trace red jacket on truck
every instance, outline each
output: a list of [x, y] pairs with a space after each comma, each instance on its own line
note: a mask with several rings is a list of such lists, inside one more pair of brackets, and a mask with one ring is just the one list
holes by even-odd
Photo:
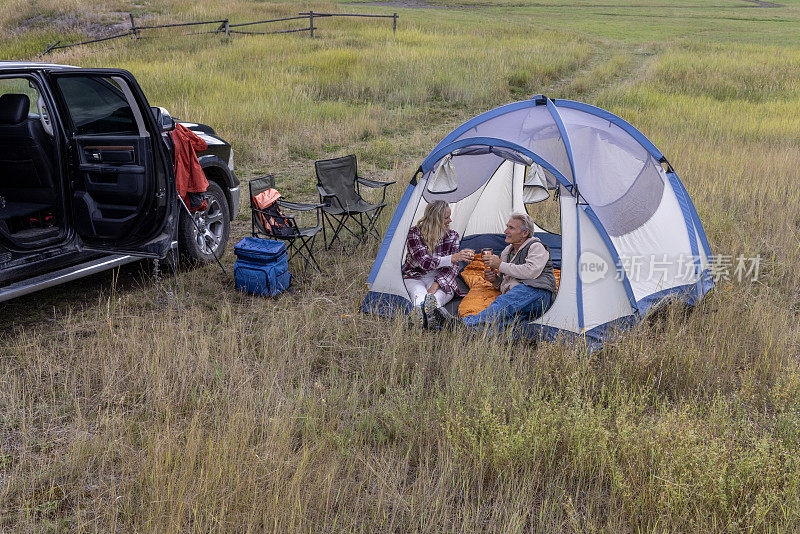
[[198, 195], [191, 195], [205, 192], [209, 184], [195, 152], [206, 150], [208, 144], [193, 132], [181, 124], [177, 124], [171, 134], [175, 147], [175, 167], [176, 188], [179, 194], [191, 211], [207, 209], [205, 200], [200, 200]]

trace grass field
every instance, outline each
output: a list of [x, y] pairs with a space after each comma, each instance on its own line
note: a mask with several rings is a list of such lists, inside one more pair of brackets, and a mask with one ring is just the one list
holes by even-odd
[[[9, 0], [0, 7], [0, 52], [7, 59], [31, 59], [50, 42], [77, 40], [124, 21], [130, 10], [147, 22], [226, 18], [234, 22], [289, 15], [304, 10], [401, 14], [396, 36], [389, 21], [321, 20], [315, 40], [303, 34], [243, 37], [161, 35], [163, 39], [121, 40], [54, 53], [46, 60], [77, 65], [124, 67], [134, 73], [151, 101], [179, 117], [209, 123], [234, 145], [240, 179], [273, 171], [287, 197], [313, 200], [313, 159], [356, 152], [366, 176], [400, 181], [389, 193], [391, 208], [426, 153], [456, 125], [488, 108], [539, 93], [588, 102], [610, 110], [637, 126], [668, 158], [693, 197], [715, 254], [762, 256], [759, 282], [722, 281], [696, 311], [670, 307], [589, 356], [578, 347], [418, 332], [402, 321], [362, 315], [357, 311], [377, 245], [374, 241], [354, 254], [319, 253], [325, 274], [301, 277], [295, 293], [273, 301], [243, 296], [215, 266], [152, 279], [136, 265], [3, 304], [0, 329], [0, 531], [247, 531], [304, 532], [797, 531], [800, 527], [800, 195], [800, 1], [780, 0], [777, 8], [741, 0], [545, 1], [439, 0], [436, 7], [412, 8], [371, 4], [150, 1], [102, 0], [91, 10], [76, 0]], [[245, 199], [232, 231], [231, 244], [250, 231]]]

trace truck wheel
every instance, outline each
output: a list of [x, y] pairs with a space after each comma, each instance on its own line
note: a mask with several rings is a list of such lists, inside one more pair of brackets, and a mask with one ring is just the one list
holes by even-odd
[[192, 222], [185, 209], [180, 205], [181, 211], [178, 232], [178, 240], [181, 257], [187, 259], [190, 263], [201, 264], [216, 262], [215, 258], [221, 258], [224, 252], [230, 232], [230, 223], [229, 208], [223, 190], [215, 182], [209, 181], [209, 186], [205, 194], [207, 209], [203, 211], [196, 211], [192, 214], [196, 224]]

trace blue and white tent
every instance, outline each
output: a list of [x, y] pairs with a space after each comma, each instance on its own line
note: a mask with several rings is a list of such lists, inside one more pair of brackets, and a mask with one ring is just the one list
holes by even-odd
[[525, 211], [525, 205], [557, 193], [560, 204], [561, 235], [537, 228], [536, 236], [548, 245], [561, 275], [559, 290], [548, 312], [525, 325], [528, 335], [547, 337], [580, 335], [593, 344], [600, 344], [611, 326], [631, 323], [669, 297], [696, 305], [713, 286], [710, 274], [711, 252], [704, 230], [688, 193], [664, 156], [643, 134], [621, 118], [599, 108], [579, 102], [539, 97], [498, 107], [469, 120], [450, 133], [428, 155], [406, 189], [389, 224], [367, 283], [369, 290], [362, 304], [363, 311], [391, 315], [400, 311], [409, 312], [411, 304], [401, 276], [407, 230], [419, 220], [427, 203], [437, 199], [449, 201], [452, 209], [452, 228], [462, 236], [462, 248], [480, 249], [487, 246], [502, 250], [505, 224], [513, 211]]

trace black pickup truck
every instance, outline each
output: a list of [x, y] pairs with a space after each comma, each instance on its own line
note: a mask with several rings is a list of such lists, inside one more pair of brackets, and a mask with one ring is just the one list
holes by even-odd
[[197, 155], [210, 185], [205, 194], [207, 209], [189, 214], [178, 201], [175, 185], [173, 146], [169, 133], [176, 122], [163, 108], [151, 107], [132, 74], [122, 69], [92, 69], [40, 63], [0, 62], [0, 302], [145, 257], [163, 258], [176, 246], [182, 256], [196, 263], [210, 262], [223, 253], [239, 203], [239, 182], [233, 172], [233, 149], [207, 126], [181, 122], [208, 143], [208, 147]]

